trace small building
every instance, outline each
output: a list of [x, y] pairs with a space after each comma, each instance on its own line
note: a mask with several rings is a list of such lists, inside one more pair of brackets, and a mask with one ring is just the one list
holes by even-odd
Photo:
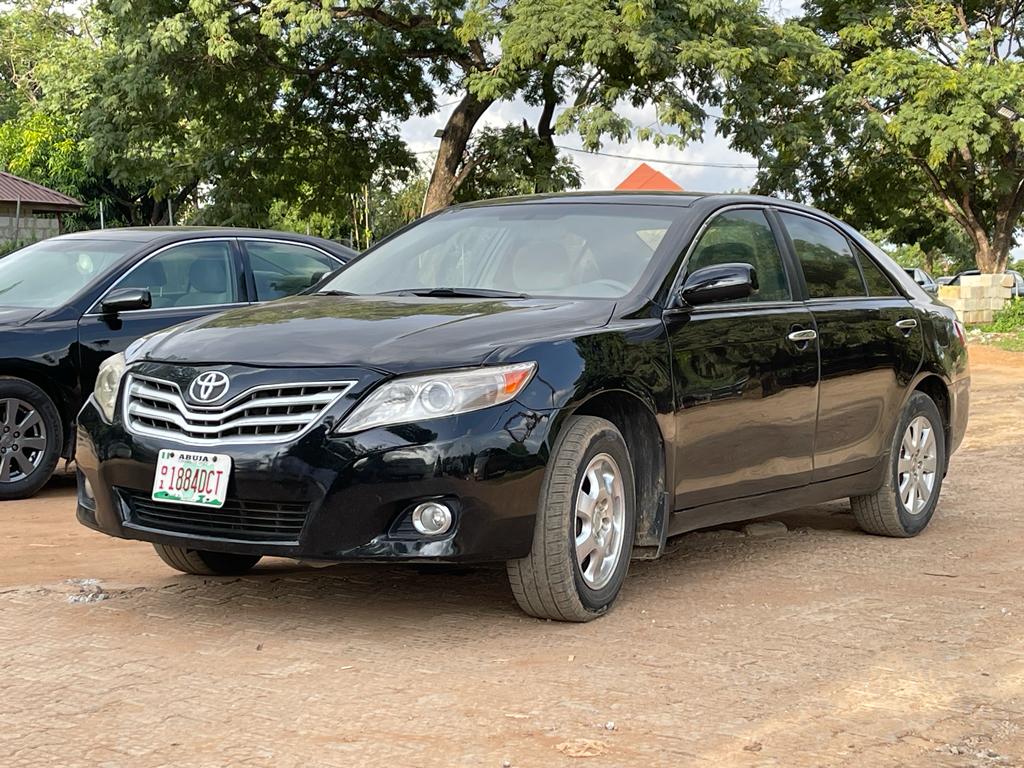
[[60, 234], [62, 230], [62, 214], [80, 211], [84, 206], [80, 201], [56, 191], [0, 170], [0, 242], [32, 242]]
[[645, 163], [641, 163], [638, 167], [617, 186], [616, 190], [631, 191], [684, 191], [682, 187], [670, 178]]

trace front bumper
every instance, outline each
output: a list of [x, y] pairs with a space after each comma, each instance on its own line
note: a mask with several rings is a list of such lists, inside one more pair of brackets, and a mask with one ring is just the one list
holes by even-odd
[[[112, 424], [105, 421], [91, 398], [78, 417], [78, 518], [84, 525], [113, 536], [208, 550], [331, 561], [382, 560], [485, 562], [524, 557], [531, 548], [535, 516], [547, 455], [551, 414], [529, 410], [516, 402], [433, 422], [375, 429], [357, 435], [331, 436], [323, 423], [288, 444], [217, 444], [202, 448], [129, 433], [117, 416]], [[232, 531], [196, 531], [197, 509], [149, 502], [158, 454], [163, 447], [231, 455], [233, 467], [224, 514], [234, 520]], [[413, 506], [427, 499], [443, 499], [456, 510], [456, 522], [446, 535], [434, 539], [417, 534], [407, 520]], [[267, 535], [267, 519], [295, 519], [296, 513], [305, 516], [285, 536]], [[190, 521], [188, 525], [174, 522], [176, 508]], [[260, 521], [257, 528], [246, 530], [246, 519]], [[159, 518], [146, 514], [155, 505]]]

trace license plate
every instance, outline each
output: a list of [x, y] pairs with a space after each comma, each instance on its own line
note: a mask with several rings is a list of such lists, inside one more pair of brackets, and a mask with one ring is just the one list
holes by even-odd
[[172, 450], [160, 450], [152, 493], [153, 501], [217, 508], [222, 507], [225, 501], [232, 461], [231, 457], [224, 455]]

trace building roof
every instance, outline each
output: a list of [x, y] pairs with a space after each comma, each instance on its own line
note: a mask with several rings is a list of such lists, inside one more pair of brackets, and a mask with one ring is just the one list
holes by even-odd
[[6, 172], [0, 170], [0, 203], [10, 203], [15, 204], [20, 201], [23, 206], [30, 206], [35, 212], [52, 212], [56, 213], [77, 211], [83, 207], [83, 203], [71, 197]]
[[653, 168], [646, 163], [641, 163], [631, 174], [618, 185], [617, 190], [652, 191], [683, 191], [683, 188], [671, 179]]

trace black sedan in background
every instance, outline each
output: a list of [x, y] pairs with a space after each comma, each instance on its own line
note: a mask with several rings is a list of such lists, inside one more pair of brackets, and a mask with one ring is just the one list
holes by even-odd
[[551, 619], [586, 621], [607, 611], [621, 588], [631, 559], [661, 556], [668, 536], [718, 523], [766, 515], [789, 508], [848, 496], [863, 530], [903, 538], [921, 533], [935, 512], [949, 456], [961, 442], [968, 416], [969, 378], [964, 333], [952, 310], [935, 301], [886, 255], [852, 229], [818, 211], [773, 199], [739, 196], [573, 194], [496, 201], [453, 208], [420, 221], [366, 252], [308, 295], [236, 310], [160, 333], [107, 360], [79, 420], [79, 521], [110, 535], [152, 542], [163, 561], [188, 574], [237, 574], [252, 568], [265, 554], [320, 561], [505, 562], [514, 596], [526, 613]]
[[75, 416], [93, 386], [100, 364], [112, 354], [121, 352], [141, 336], [233, 307], [289, 296], [309, 287], [353, 257], [354, 252], [338, 244], [316, 238], [262, 230], [167, 228], [128, 228], [86, 232], [56, 237], [23, 248], [0, 259], [0, 500], [28, 497], [38, 491], [51, 475], [60, 457], [73, 457]]

